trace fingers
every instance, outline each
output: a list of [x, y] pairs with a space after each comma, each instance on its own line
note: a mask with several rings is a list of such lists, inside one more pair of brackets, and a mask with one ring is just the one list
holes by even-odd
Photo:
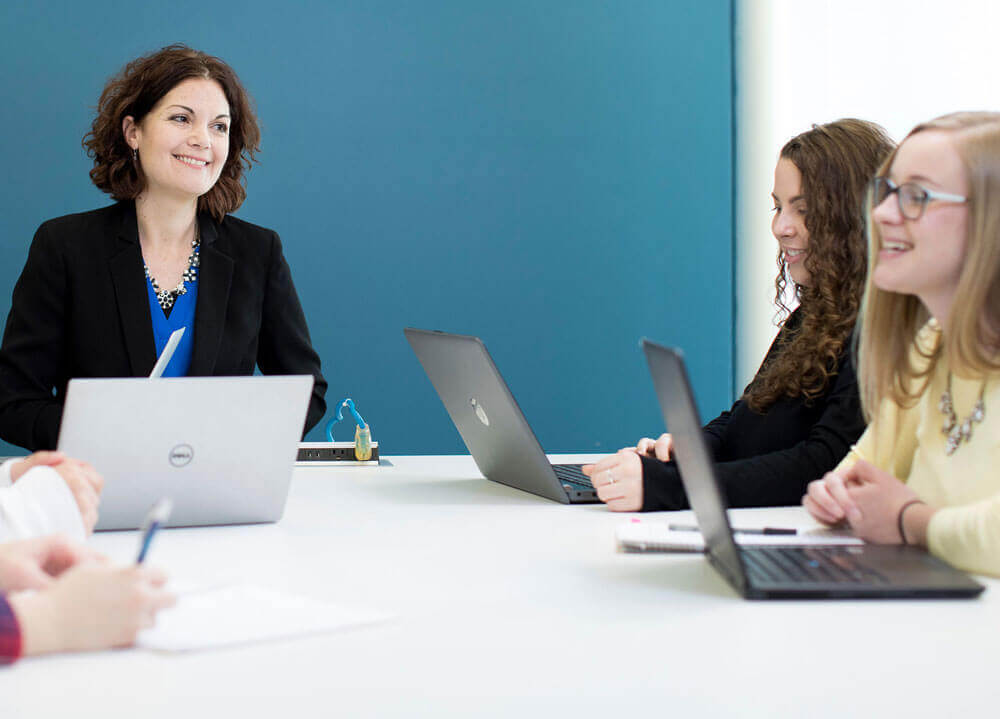
[[139, 566], [128, 569], [132, 574], [131, 580], [137, 584], [138, 596], [141, 607], [139, 611], [141, 625], [144, 629], [153, 626], [155, 622], [155, 615], [163, 609], [168, 608], [176, 604], [177, 598], [174, 594], [164, 588], [167, 580], [166, 574], [162, 570], [144, 566]]
[[77, 497], [84, 525], [88, 533], [91, 533], [96, 525], [98, 517], [98, 508], [99, 500], [98, 495], [91, 484], [84, 484], [79, 490]]
[[77, 503], [85, 528], [88, 533], [92, 532], [98, 517], [99, 493], [103, 485], [103, 480], [90, 464], [69, 460], [55, 468], [72, 492]]
[[596, 463], [591, 465], [584, 465], [583, 471], [589, 477], [593, 478], [610, 468], [617, 466], [621, 461], [621, 450], [620, 452], [604, 458]]
[[[642, 505], [642, 470], [638, 455], [632, 449], [624, 450], [596, 465], [591, 476], [599, 499], [613, 511], [638, 511]], [[603, 463], [604, 469], [599, 468]]]
[[629, 482], [617, 482], [613, 484], [607, 484], [597, 488], [598, 498], [613, 511], [637, 511], [641, 506], [641, 498], [637, 496], [634, 486]]
[[38, 590], [45, 589], [55, 580], [37, 564], [29, 560], [26, 560], [5, 568], [4, 585], [7, 589], [14, 591], [29, 590]]
[[[830, 493], [825, 480], [833, 473], [828, 473], [824, 478], [809, 483], [806, 496], [803, 501], [810, 513], [822, 522], [829, 524], [835, 524], [844, 520], [845, 514], [842, 507]], [[811, 501], [806, 505], [806, 499]]]
[[624, 499], [626, 496], [626, 484], [620, 476], [616, 476], [615, 469], [610, 469], [594, 477], [594, 485], [599, 499], [606, 504], [612, 502]]
[[837, 503], [848, 520], [855, 524], [861, 521], [862, 516], [859, 508], [848, 492], [844, 477], [837, 473], [831, 472], [826, 475], [824, 479], [828, 493]]
[[610, 511], [617, 512], [637, 512], [641, 510], [641, 501], [629, 495], [607, 501], [605, 504]]
[[[617, 500], [623, 497], [621, 485], [619, 481], [620, 469], [619, 471], [620, 461], [613, 464], [607, 464], [603, 469], [598, 466], [604, 462], [594, 465], [593, 470], [590, 476], [591, 480], [599, 499], [603, 502], [607, 502]], [[616, 459], [618, 455], [613, 455]]]
[[51, 535], [37, 540], [38, 544], [35, 553], [38, 564], [48, 575], [57, 576], [77, 564], [95, 559], [100, 556], [96, 551], [84, 545], [72, 541], [62, 535]]
[[663, 433], [656, 439], [645, 437], [639, 440], [633, 451], [640, 456], [645, 456], [659, 459], [662, 461], [670, 461], [672, 452], [672, 436], [668, 433]]
[[79, 463], [84, 477], [97, 495], [103, 490], [104, 483], [104, 479], [96, 470], [93, 466], [88, 463]]
[[167, 581], [167, 576], [165, 572], [158, 568], [142, 565], [136, 568], [140, 573], [144, 580], [154, 587], [161, 587], [165, 585]]
[[668, 433], [663, 433], [656, 441], [654, 445], [654, 456], [658, 459], [665, 462], [671, 460], [672, 450], [672, 436]]
[[804, 495], [802, 502], [804, 508], [809, 512], [811, 516], [819, 522], [826, 525], [834, 526], [840, 523], [835, 520], [824, 510], [811, 499], [808, 495]]
[[150, 628], [155, 626], [156, 615], [162, 610], [175, 606], [177, 602], [177, 596], [165, 590], [157, 590], [150, 593], [146, 603], [146, 610], [143, 614], [143, 628]]
[[848, 473], [848, 479], [855, 482], [862, 483], [878, 483], [886, 474], [867, 461], [858, 459], [851, 467]]
[[31, 462], [31, 466], [51, 466], [56, 465], [66, 460], [66, 456], [61, 451], [40, 451], [30, 455], [27, 461]]
[[16, 481], [32, 468], [36, 466], [53, 466], [63, 462], [66, 458], [63, 453], [56, 451], [40, 451], [32, 454], [26, 458], [14, 464], [11, 469], [11, 480]]
[[636, 454], [652, 457], [654, 454], [656, 441], [647, 437], [645, 437], [640, 439], [635, 448]]
[[589, 466], [588, 474], [596, 488], [600, 484], [609, 484], [614, 482], [616, 473], [620, 473], [622, 466], [630, 466], [634, 463], [635, 467], [641, 468], [638, 456], [632, 448], [626, 448], [606, 457], [595, 464]]
[[68, 460], [58, 468], [58, 472], [68, 484], [85, 484], [99, 494], [102, 490], [104, 485], [103, 477], [99, 474], [93, 466], [87, 463], [73, 460]]

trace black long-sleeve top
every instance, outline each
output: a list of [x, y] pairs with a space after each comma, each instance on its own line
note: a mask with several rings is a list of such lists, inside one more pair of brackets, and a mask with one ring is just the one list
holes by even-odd
[[[779, 399], [762, 414], [750, 409], [743, 398], [704, 427], [704, 434], [731, 507], [796, 505], [800, 503], [809, 482], [820, 477], [835, 467], [866, 428], [861, 412], [855, 369], [848, 348], [844, 348], [837, 371], [824, 394], [807, 404], [803, 397]], [[689, 504], [675, 463], [642, 456], [643, 480], [643, 511], [687, 509]], [[796, 332], [802, 318], [797, 311], [788, 318], [769, 350], [761, 366], [765, 366], [780, 350], [791, 332]]]

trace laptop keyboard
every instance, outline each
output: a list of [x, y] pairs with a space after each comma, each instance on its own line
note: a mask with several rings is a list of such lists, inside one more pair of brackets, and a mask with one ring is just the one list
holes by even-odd
[[776, 582], [859, 583], [888, 584], [887, 578], [862, 563], [845, 547], [755, 547], [751, 550], [744, 549], [741, 553], [752, 581]]
[[569, 464], [562, 464], [558, 465], [551, 465], [558, 479], [563, 482], [567, 482], [589, 489], [593, 489], [593, 485], [588, 477], [582, 473], [581, 465]]

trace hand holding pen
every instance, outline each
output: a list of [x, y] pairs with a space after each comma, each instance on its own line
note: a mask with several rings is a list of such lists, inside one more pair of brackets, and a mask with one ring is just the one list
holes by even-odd
[[[36, 539], [9, 543], [0, 547], [0, 564], [18, 564], [21, 569], [21, 585], [7, 585], [7, 589], [36, 589], [32, 592], [13, 592], [8, 599], [17, 616], [22, 632], [22, 653], [26, 656], [61, 651], [82, 651], [131, 645], [141, 630], [152, 626], [159, 611], [174, 604], [177, 599], [165, 588], [166, 574], [146, 565], [114, 566], [86, 547], [59, 537], [44, 537]], [[153, 536], [169, 514], [169, 503], [165, 508], [158, 503], [143, 529], [139, 561], [143, 560]]]
[[148, 552], [154, 536], [168, 520], [172, 510], [172, 501], [168, 498], [162, 498], [155, 503], [147, 514], [140, 531], [140, 546], [136, 562], [138, 564], [142, 564]]

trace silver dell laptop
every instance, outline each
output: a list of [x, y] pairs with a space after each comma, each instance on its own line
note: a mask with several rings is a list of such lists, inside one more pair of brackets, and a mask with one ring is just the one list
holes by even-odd
[[725, 494], [706, 444], [682, 356], [679, 351], [644, 340], [643, 346], [668, 430], [673, 434], [674, 451], [682, 482], [706, 543], [706, 556], [715, 569], [744, 597], [756, 599], [803, 598], [962, 598], [978, 596], [984, 589], [982, 585], [940, 560], [913, 546], [866, 544], [862, 546], [795, 546], [793, 537], [787, 546], [741, 546], [735, 542], [726, 510]]
[[595, 503], [599, 501], [590, 480], [580, 471], [580, 465], [550, 463], [480, 338], [409, 328], [405, 328], [404, 334], [439, 396], [480, 471], [489, 480], [563, 503]]
[[100, 497], [98, 530], [139, 528], [152, 503], [165, 496], [174, 502], [168, 526], [190, 526], [274, 522], [282, 517], [314, 380], [311, 375], [285, 376], [95, 379], [74, 379], [69, 382], [57, 449], [70, 456], [91, 463], [106, 480]]

